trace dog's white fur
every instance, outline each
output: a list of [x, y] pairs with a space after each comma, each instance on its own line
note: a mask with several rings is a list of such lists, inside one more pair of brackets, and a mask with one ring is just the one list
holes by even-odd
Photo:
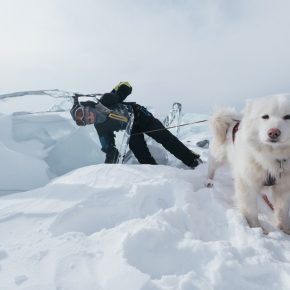
[[[290, 235], [290, 220], [289, 216], [290, 202], [290, 94], [288, 95], [277, 95], [253, 100], [247, 102], [243, 115], [238, 114], [234, 109], [222, 109], [212, 115], [209, 120], [210, 128], [213, 135], [213, 139], [210, 145], [208, 176], [207, 186], [212, 186], [215, 170], [222, 164], [227, 161], [231, 164], [234, 180], [236, 201], [239, 209], [245, 217], [251, 227], [261, 227], [258, 219], [257, 202], [257, 196], [261, 191], [264, 185], [266, 177], [270, 174], [276, 178], [276, 182], [272, 187], [274, 210], [277, 222], [277, 226], [286, 233]], [[239, 129], [235, 137], [235, 143], [232, 139], [232, 130], [236, 123], [236, 119], [241, 119]], [[270, 132], [280, 133], [281, 134], [272, 140]]]

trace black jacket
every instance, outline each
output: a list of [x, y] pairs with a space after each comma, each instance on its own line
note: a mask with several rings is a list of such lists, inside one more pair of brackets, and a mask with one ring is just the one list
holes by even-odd
[[[126, 129], [127, 123], [108, 118], [104, 123], [98, 124], [94, 124], [95, 127], [98, 133], [102, 148], [102, 151], [108, 154], [112, 152], [116, 152], [115, 141], [115, 136], [114, 132], [118, 132], [118, 131]], [[104, 94], [99, 101], [105, 106], [117, 113], [124, 116], [128, 117], [133, 110], [134, 103], [124, 103], [122, 99], [118, 94], [114, 92]], [[116, 154], [118, 153], [113, 153]]]

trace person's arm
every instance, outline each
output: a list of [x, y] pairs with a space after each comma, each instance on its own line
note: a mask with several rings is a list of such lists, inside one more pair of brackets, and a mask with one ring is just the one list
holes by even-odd
[[119, 95], [115, 93], [106, 93], [100, 98], [100, 102], [104, 105], [109, 107], [118, 103], [122, 101]]
[[102, 147], [101, 149], [106, 155], [105, 163], [117, 163], [119, 158], [119, 152], [115, 145], [115, 136], [114, 132], [102, 124], [98, 124], [97, 126], [95, 123], [95, 127], [97, 131], [100, 141]]
[[83, 101], [85, 102], [81, 102], [79, 103], [83, 106], [87, 106], [90, 107], [95, 108], [96, 102], [92, 101]]

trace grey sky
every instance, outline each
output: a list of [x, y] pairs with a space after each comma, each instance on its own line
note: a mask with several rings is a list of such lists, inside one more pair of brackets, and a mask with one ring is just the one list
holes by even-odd
[[209, 112], [217, 104], [241, 107], [246, 98], [290, 91], [290, 60], [289, 55], [290, 35], [288, 31], [290, 26], [290, 1], [286, 0], [126, 0], [119, 1], [106, 0], [0, 0], [0, 66], [0, 93], [4, 93], [22, 90], [54, 88], [88, 93], [109, 91], [119, 80], [128, 80], [133, 86], [133, 93], [130, 99], [145, 105], [150, 105], [165, 113], [173, 101], [183, 102], [186, 112]]

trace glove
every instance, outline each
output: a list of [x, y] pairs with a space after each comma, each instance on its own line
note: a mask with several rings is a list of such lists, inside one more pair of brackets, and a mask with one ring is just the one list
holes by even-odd
[[195, 152], [191, 150], [191, 151], [194, 156], [194, 158], [199, 159], [200, 159], [200, 155], [195, 153]]

